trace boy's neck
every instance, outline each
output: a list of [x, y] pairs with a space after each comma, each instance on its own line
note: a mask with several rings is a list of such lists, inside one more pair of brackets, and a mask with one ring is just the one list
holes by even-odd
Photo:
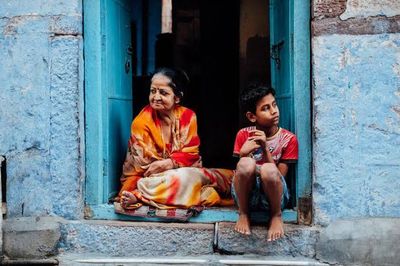
[[258, 125], [256, 125], [256, 128], [259, 130], [264, 131], [265, 134], [267, 138], [274, 136], [279, 130], [279, 126], [275, 125], [271, 127], [262, 127]]

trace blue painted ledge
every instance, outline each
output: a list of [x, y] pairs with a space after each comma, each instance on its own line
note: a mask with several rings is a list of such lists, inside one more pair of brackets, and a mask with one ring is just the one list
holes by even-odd
[[[135, 221], [139, 221], [170, 222], [175, 222], [168, 219], [154, 218], [149, 218], [135, 217], [124, 215], [118, 214], [114, 212], [114, 208], [112, 204], [103, 204], [99, 205], [94, 205], [90, 206], [91, 214], [89, 219], [98, 220], [118, 220]], [[202, 211], [199, 216], [190, 218], [189, 222], [202, 223], [227, 222], [235, 222], [238, 216], [237, 209], [230, 207], [211, 207], [213, 208], [208, 208]], [[283, 221], [293, 223], [297, 222], [297, 211], [289, 209], [285, 209], [283, 212]], [[268, 217], [265, 212], [257, 212], [252, 215], [252, 219], [256, 222], [263, 222], [267, 221]]]

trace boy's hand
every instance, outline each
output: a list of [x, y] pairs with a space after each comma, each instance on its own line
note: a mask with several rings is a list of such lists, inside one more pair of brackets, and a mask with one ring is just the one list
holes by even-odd
[[255, 130], [250, 131], [250, 138], [249, 136], [248, 140], [253, 140], [255, 141], [261, 146], [265, 149], [267, 145], [267, 139], [265, 133], [263, 131], [255, 129]]
[[260, 147], [260, 145], [256, 140], [251, 137], [247, 139], [240, 150], [240, 157], [245, 157], [249, 155], [249, 154], [255, 150]]

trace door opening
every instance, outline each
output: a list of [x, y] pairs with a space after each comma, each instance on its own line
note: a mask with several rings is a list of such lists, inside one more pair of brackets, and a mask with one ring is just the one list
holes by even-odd
[[285, 114], [281, 119], [281, 125], [297, 134], [300, 143], [299, 161], [296, 167], [296, 178], [289, 184], [294, 196], [290, 208], [301, 204], [296, 202], [298, 197], [310, 203], [311, 187], [310, 59], [309, 35], [310, 7], [308, 1], [280, 0], [170, 0], [172, 4], [171, 25], [172, 32], [161, 34], [162, 0], [88, 0], [84, 2], [85, 44], [85, 84], [86, 202], [93, 207], [106, 203], [119, 190], [119, 178], [125, 153], [132, 118], [148, 103], [149, 76], [156, 67], [165, 66], [179, 67], [187, 71], [191, 79], [191, 86], [183, 104], [197, 112], [204, 166], [234, 168], [232, 157], [233, 143], [237, 130], [247, 124], [239, 105], [239, 93], [250, 81], [260, 81], [271, 84], [277, 91], [278, 104]]

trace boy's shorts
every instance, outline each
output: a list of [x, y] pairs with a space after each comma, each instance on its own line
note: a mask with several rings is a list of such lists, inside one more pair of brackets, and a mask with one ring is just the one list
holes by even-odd
[[[256, 177], [255, 183], [251, 191], [250, 190], [249, 205], [249, 209], [252, 210], [268, 210], [270, 209], [269, 204], [267, 197], [264, 192], [262, 187], [261, 178], [259, 174], [257, 174]], [[283, 209], [286, 205], [289, 200], [289, 194], [286, 182], [284, 177], [282, 176], [281, 175], [281, 180], [283, 188], [283, 191], [281, 201], [281, 209]], [[237, 195], [234, 188], [234, 182], [232, 182], [231, 187], [231, 193], [234, 200], [237, 206], [239, 206], [238, 201]]]

